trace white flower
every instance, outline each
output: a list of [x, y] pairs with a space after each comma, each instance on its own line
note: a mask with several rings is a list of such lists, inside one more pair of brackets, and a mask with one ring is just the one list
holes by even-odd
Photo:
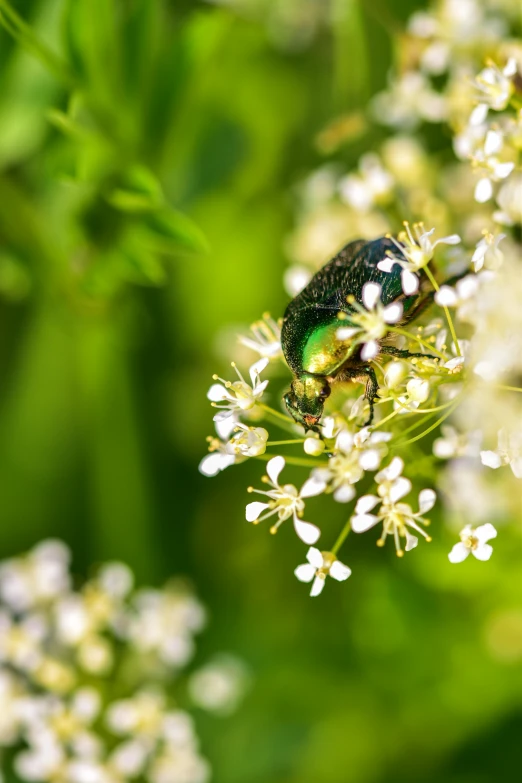
[[454, 546], [448, 556], [451, 563], [459, 563], [466, 559], [470, 553], [477, 559], [483, 561], [489, 560], [493, 551], [493, 547], [486, 542], [497, 536], [497, 532], [492, 524], [487, 523], [475, 529], [468, 525], [465, 526], [460, 533], [461, 542]]
[[362, 477], [365, 471], [373, 471], [378, 469], [381, 461], [387, 452], [386, 442], [392, 437], [391, 433], [381, 432], [372, 432], [367, 428], [363, 428], [354, 434], [349, 429], [343, 429], [338, 433], [334, 449], [334, 454], [330, 459], [327, 466], [315, 469], [312, 474], [315, 478], [328, 484], [327, 491], [333, 493], [334, 500], [341, 503], [349, 503], [355, 495], [353, 484], [357, 483]]
[[203, 457], [199, 464], [199, 472], [208, 477], [216, 476], [220, 472], [224, 470], [238, 461], [236, 455], [227, 449], [228, 444], [216, 438], [209, 436], [207, 440], [209, 444], [209, 453]]
[[504, 254], [499, 247], [500, 242], [507, 236], [502, 233], [495, 235], [487, 231], [483, 231], [483, 237], [478, 243], [472, 257], [472, 261], [475, 273], [479, 272], [483, 268], [493, 270], [497, 270], [502, 264]]
[[367, 212], [377, 204], [381, 203], [388, 198], [394, 185], [394, 178], [383, 166], [379, 157], [372, 152], [362, 156], [359, 165], [359, 174], [351, 174], [341, 179], [339, 183], [339, 191], [342, 199], [357, 211]]
[[247, 687], [249, 678], [245, 666], [241, 660], [229, 655], [223, 655], [208, 663], [191, 675], [188, 685], [189, 694], [196, 705], [209, 711], [224, 714], [230, 714], [236, 709]]
[[338, 581], [345, 581], [352, 573], [350, 568], [339, 561], [332, 552], [322, 552], [311, 546], [306, 556], [308, 563], [300, 565], [295, 569], [294, 573], [299, 581], [307, 583], [312, 582], [312, 586], [310, 594], [313, 597], [317, 596], [323, 591], [327, 575]]
[[386, 125], [408, 129], [413, 128], [422, 120], [430, 122], [440, 122], [446, 117], [447, 109], [445, 96], [438, 93], [432, 88], [429, 80], [421, 72], [412, 70], [404, 72], [401, 77], [393, 80], [389, 89], [376, 95], [372, 102], [372, 111], [377, 120]]
[[220, 380], [221, 384], [212, 385], [207, 395], [213, 406], [221, 408], [220, 412], [214, 416], [214, 421], [220, 421], [231, 416], [237, 412], [247, 411], [252, 409], [260, 399], [268, 384], [268, 380], [260, 382], [260, 374], [267, 366], [269, 362], [268, 358], [263, 358], [250, 367], [249, 371], [251, 382], [251, 386], [246, 382], [234, 362], [232, 365], [236, 371], [239, 380], [232, 382], [221, 379], [217, 375], [213, 376], [214, 380]]
[[456, 307], [459, 318], [464, 321], [470, 320], [470, 313], [473, 313], [474, 307], [470, 306], [473, 302], [479, 289], [481, 279], [479, 275], [471, 274], [459, 280], [458, 280], [454, 288], [443, 284], [435, 294], [435, 302], [442, 307]]
[[435, 249], [438, 244], [456, 245], [461, 241], [459, 235], [451, 235], [432, 242], [430, 238], [436, 229], [425, 231], [422, 223], [415, 224], [412, 230], [407, 222], [404, 222], [405, 231], [400, 232], [397, 239], [390, 237], [400, 252], [400, 256], [391, 255], [377, 264], [380, 271], [391, 272], [394, 264], [399, 264], [402, 268], [401, 280], [404, 293], [408, 295], [416, 293], [419, 287], [419, 280], [416, 273], [429, 264], [433, 257]]
[[516, 478], [522, 478], [522, 430], [509, 432], [502, 428], [498, 433], [498, 446], [496, 450], [482, 451], [480, 453], [482, 464], [491, 468], [496, 469], [502, 466], [509, 465]]
[[70, 553], [68, 549], [61, 541], [47, 540], [42, 542], [23, 558], [18, 558], [5, 561], [0, 565], [0, 598], [16, 612], [26, 611], [34, 607], [47, 603], [70, 588], [70, 577], [68, 572], [70, 557]]
[[474, 111], [470, 120], [471, 124], [479, 124], [485, 121], [489, 107], [499, 112], [506, 108], [514, 91], [513, 78], [518, 70], [515, 58], [510, 58], [502, 70], [492, 61], [488, 62], [487, 67], [478, 74], [475, 80], [475, 85], [478, 91], [480, 103]]
[[[404, 465], [403, 460], [396, 456], [390, 464], [376, 476], [379, 497], [372, 495], [366, 495], [359, 498], [355, 510], [355, 514], [351, 520], [352, 529], [358, 533], [365, 532], [380, 522], [383, 522], [383, 532], [377, 544], [383, 546], [388, 534], [393, 535], [397, 554], [400, 558], [404, 553], [400, 541], [401, 537], [406, 539], [405, 551], [409, 551], [417, 546], [418, 538], [409, 532], [409, 527], [422, 535], [428, 541], [432, 540], [420, 525], [428, 523], [422, 515], [431, 509], [435, 503], [436, 495], [432, 489], [423, 489], [419, 495], [419, 510], [414, 513], [408, 504], [398, 501], [411, 491], [411, 482], [401, 475]], [[379, 514], [368, 513], [381, 503]]]
[[310, 281], [312, 277], [312, 272], [309, 268], [302, 265], [292, 264], [284, 273], [283, 283], [285, 291], [293, 298], [303, 290]]
[[428, 380], [419, 378], [411, 378], [406, 385], [406, 394], [398, 396], [394, 402], [394, 408], [400, 413], [405, 413], [417, 410], [428, 398], [430, 393], [430, 385]]
[[484, 203], [490, 200], [493, 195], [493, 183], [507, 178], [512, 172], [515, 166], [514, 162], [510, 161], [499, 161], [498, 154], [502, 152], [504, 142], [502, 132], [495, 130], [488, 130], [485, 137], [484, 143], [482, 148], [476, 149], [474, 153], [471, 157], [473, 165], [477, 168], [483, 170], [484, 174], [476, 184], [474, 196], [476, 201], [480, 203]]
[[509, 226], [522, 223], [522, 172], [517, 171], [502, 185], [497, 195], [496, 200], [501, 210], [495, 212], [493, 216], [496, 222]]
[[273, 319], [269, 313], [264, 313], [261, 320], [251, 324], [250, 329], [253, 337], [240, 336], [239, 341], [244, 345], [259, 354], [262, 358], [266, 358], [270, 360], [281, 358], [282, 354], [281, 345], [281, 329], [280, 324]]
[[209, 453], [200, 461], [199, 470], [203, 475], [211, 477], [216, 475], [231, 465], [244, 461], [244, 459], [261, 455], [266, 451], [266, 445], [269, 435], [268, 431], [261, 427], [252, 427], [237, 421], [234, 428], [235, 433], [228, 443], [210, 436], [206, 439], [209, 444]]
[[304, 441], [303, 446], [305, 453], [311, 456], [318, 456], [325, 452], [325, 444], [323, 439], [316, 437], [308, 436]]
[[318, 478], [312, 477], [307, 480], [299, 492], [295, 486], [290, 484], [280, 485], [278, 481], [279, 476], [285, 465], [285, 459], [281, 456], [276, 456], [267, 463], [267, 475], [263, 480], [273, 488], [267, 491], [257, 490], [251, 487], [247, 491], [268, 496], [269, 503], [255, 501], [246, 506], [246, 520], [255, 524], [277, 514], [278, 520], [272, 527], [270, 532], [275, 533], [281, 524], [292, 516], [297, 535], [307, 544], [313, 544], [318, 540], [320, 533], [319, 528], [312, 524], [301, 519], [305, 506], [304, 499], [322, 493], [326, 487], [326, 483]]
[[467, 433], [460, 433], [453, 427], [449, 425], [442, 425], [441, 428], [442, 437], [437, 438], [433, 444], [433, 454], [440, 459], [453, 459], [459, 457], [475, 457], [478, 455], [482, 434], [479, 430]]
[[348, 323], [356, 325], [337, 329], [336, 336], [339, 340], [352, 340], [356, 338], [357, 342], [362, 343], [361, 357], [362, 361], [368, 361], [376, 357], [380, 349], [378, 341], [386, 335], [388, 324], [393, 324], [399, 322], [403, 313], [403, 305], [399, 302], [393, 302], [386, 307], [382, 305], [381, 298], [382, 288], [380, 284], [375, 282], [368, 282], [363, 285], [362, 294], [363, 307], [358, 303], [350, 299], [349, 304], [356, 312], [347, 316]]

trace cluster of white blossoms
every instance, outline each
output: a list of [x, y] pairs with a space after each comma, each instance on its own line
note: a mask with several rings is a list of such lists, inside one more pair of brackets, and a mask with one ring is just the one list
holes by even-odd
[[[0, 767], [9, 780], [10, 758], [19, 780], [41, 783], [123, 783], [145, 779], [151, 783], [205, 783], [210, 777], [210, 767], [200, 753], [192, 717], [170, 697], [173, 681], [194, 655], [194, 637], [205, 625], [205, 610], [191, 591], [181, 583], [168, 584], [164, 589], [133, 590], [133, 574], [125, 564], [114, 562], [101, 566], [94, 578], [75, 591], [70, 573], [70, 551], [61, 541], [50, 540], [42, 542], [26, 555], [0, 563], [0, 749], [12, 749]], [[196, 671], [188, 682], [197, 705], [219, 710], [237, 702], [245, 675], [239, 664], [221, 670], [221, 682], [210, 684], [205, 703], [198, 680], [205, 670]]]
[[[272, 534], [290, 519], [299, 538], [309, 546], [306, 563], [295, 568], [298, 580], [310, 583], [313, 597], [321, 593], [327, 576], [343, 582], [352, 572], [336, 557], [350, 531], [361, 533], [378, 529], [378, 546], [391, 536], [398, 556], [415, 549], [420, 538], [431, 542], [427, 529], [438, 486], [451, 532], [437, 529], [436, 538], [448, 536], [449, 562], [462, 562], [470, 551], [478, 561], [490, 558], [494, 526], [520, 511], [522, 466], [522, 287], [520, 233], [522, 221], [522, 44], [512, 35], [517, 3], [471, 0], [436, 0], [429, 9], [412, 15], [398, 61], [409, 64], [372, 103], [375, 118], [392, 129], [378, 151], [363, 155], [355, 170], [346, 172], [341, 164], [330, 163], [311, 173], [300, 189], [297, 227], [285, 246], [291, 262], [283, 281], [288, 294], [294, 297], [325, 262], [350, 240], [388, 236], [396, 246], [377, 265], [384, 279], [365, 283], [360, 302], [350, 298], [350, 316], [340, 312], [336, 339], [357, 345], [362, 359], [374, 368], [379, 386], [374, 418], [368, 427], [368, 404], [357, 383], [338, 384], [326, 403], [319, 434], [306, 433], [284, 410], [276, 367], [285, 366], [281, 348], [280, 323], [265, 315], [241, 341], [260, 357], [250, 368], [250, 385], [243, 378], [210, 388], [210, 402], [224, 409], [215, 416], [216, 434], [209, 438], [209, 451], [199, 470], [207, 476], [250, 458], [267, 462], [264, 489], [248, 489], [264, 498], [247, 504], [246, 520], [255, 524], [269, 519]], [[308, 520], [307, 500], [321, 495], [341, 504], [351, 504], [344, 527], [330, 548], [319, 547], [322, 526]], [[433, 302], [413, 323], [406, 323], [401, 301], [384, 306], [381, 300], [385, 277], [399, 264], [403, 291], [409, 297], [432, 290]], [[453, 138], [436, 158], [413, 131], [424, 122], [446, 123]], [[300, 481], [281, 483], [282, 468], [307, 471]], [[397, 213], [410, 217], [398, 231]], [[409, 503], [415, 480], [418, 503]], [[394, 348], [401, 355], [390, 356], [382, 347]], [[461, 542], [451, 547], [459, 529]]]

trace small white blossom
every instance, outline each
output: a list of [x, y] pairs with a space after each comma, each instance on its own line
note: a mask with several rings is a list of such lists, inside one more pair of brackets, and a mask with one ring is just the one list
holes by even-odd
[[305, 453], [311, 456], [318, 456], [325, 452], [325, 445], [324, 440], [318, 437], [314, 437], [308, 436], [304, 441], [303, 446]]
[[327, 575], [338, 581], [345, 581], [352, 573], [350, 568], [344, 564], [340, 562], [332, 552], [322, 552], [311, 546], [307, 554], [307, 563], [300, 565], [295, 569], [294, 573], [298, 580], [305, 583], [312, 583], [310, 595], [313, 597], [318, 596], [323, 590]]
[[399, 322], [403, 313], [403, 305], [399, 302], [393, 302], [385, 307], [381, 303], [382, 286], [375, 282], [368, 282], [363, 285], [362, 294], [363, 307], [355, 301], [350, 300], [349, 305], [357, 311], [347, 315], [347, 320], [356, 326], [340, 327], [335, 334], [339, 340], [356, 340], [363, 345], [360, 358], [364, 361], [368, 361], [376, 357], [379, 352], [379, 345], [378, 340], [386, 335], [388, 325]]
[[339, 183], [339, 190], [341, 199], [358, 211], [367, 212], [377, 204], [387, 200], [394, 186], [394, 178], [383, 166], [379, 157], [372, 152], [362, 156], [359, 163], [359, 173], [346, 176]]
[[442, 437], [437, 438], [433, 444], [433, 454], [440, 459], [452, 459], [460, 457], [474, 457], [478, 456], [482, 434], [479, 430], [467, 433], [460, 433], [453, 427], [449, 425], [441, 425], [441, 431]]
[[373, 471], [377, 470], [388, 449], [386, 443], [392, 437], [391, 433], [375, 431], [371, 432], [369, 428], [363, 428], [354, 433], [347, 429], [342, 429], [337, 436], [333, 455], [328, 462], [327, 466], [315, 469], [312, 475], [320, 481], [326, 482], [328, 486], [327, 491], [333, 493], [334, 500], [341, 503], [349, 503], [355, 495], [353, 484], [357, 483], [362, 477], [365, 471]]
[[[432, 540], [420, 525], [426, 525], [427, 521], [422, 515], [429, 511], [435, 503], [436, 495], [432, 489], [423, 489], [419, 495], [419, 510], [414, 513], [408, 504], [398, 501], [411, 491], [411, 482], [401, 475], [404, 465], [403, 460], [396, 456], [388, 466], [377, 474], [376, 479], [378, 486], [378, 497], [373, 495], [366, 495], [359, 498], [355, 510], [355, 514], [351, 520], [352, 529], [358, 533], [365, 532], [379, 523], [383, 522], [383, 531], [381, 537], [377, 542], [379, 546], [383, 546], [388, 535], [393, 535], [398, 556], [402, 556], [404, 552], [401, 546], [400, 538], [406, 538], [405, 550], [409, 551], [417, 546], [418, 538], [407, 529], [411, 528], [422, 535], [428, 542]], [[380, 504], [379, 514], [368, 513]]]
[[430, 394], [430, 384], [428, 380], [416, 377], [409, 380], [406, 385], [406, 394], [398, 396], [394, 402], [394, 408], [400, 413], [405, 413], [417, 410], [428, 398]]
[[500, 210], [496, 211], [493, 216], [495, 221], [503, 225], [509, 226], [522, 223], [522, 172], [518, 171], [512, 174], [507, 181], [502, 184], [496, 197]]
[[290, 484], [280, 485], [278, 480], [279, 476], [285, 465], [285, 459], [281, 456], [276, 456], [267, 463], [267, 475], [264, 479], [272, 488], [266, 491], [249, 488], [249, 492], [253, 492], [269, 497], [269, 503], [256, 501], [248, 504], [246, 508], [246, 520], [256, 524], [276, 514], [279, 519], [272, 527], [270, 532], [275, 533], [281, 524], [292, 516], [297, 535], [307, 544], [312, 544], [316, 542], [321, 534], [318, 527], [301, 519], [305, 506], [304, 499], [323, 493], [326, 487], [326, 483], [318, 478], [312, 477], [307, 480], [299, 492], [295, 486]]
[[486, 118], [489, 107], [496, 111], [501, 111], [506, 108], [514, 91], [513, 78], [518, 70], [515, 58], [510, 58], [504, 68], [500, 69], [493, 61], [489, 61], [486, 68], [477, 75], [475, 82], [479, 97], [479, 104], [474, 111], [470, 120], [472, 124], [481, 124]]
[[234, 362], [232, 365], [236, 371], [239, 380], [232, 382], [221, 379], [217, 375], [213, 376], [214, 380], [220, 380], [221, 384], [212, 384], [207, 396], [214, 406], [221, 408], [220, 412], [214, 416], [214, 421], [220, 421], [229, 417], [236, 413], [251, 410], [261, 398], [268, 384], [268, 380], [260, 381], [260, 373], [268, 366], [269, 358], [263, 358], [250, 367], [249, 373], [252, 385], [247, 384]]
[[312, 272], [309, 268], [302, 265], [294, 264], [287, 268], [284, 274], [283, 283], [285, 291], [292, 297], [297, 296], [308, 284], [312, 277]]
[[492, 545], [486, 543], [497, 536], [497, 531], [491, 523], [487, 523], [475, 529], [470, 525], [466, 525], [460, 533], [461, 541], [454, 546], [448, 556], [450, 563], [459, 563], [466, 559], [470, 553], [477, 559], [483, 561], [489, 560], [493, 551]]
[[190, 696], [195, 704], [206, 710], [220, 714], [230, 714], [237, 708], [246, 690], [249, 679], [248, 673], [242, 661], [230, 655], [222, 655], [208, 663], [191, 675], [188, 686]]
[[483, 231], [483, 237], [478, 243], [472, 257], [472, 261], [475, 273], [477, 273], [484, 268], [490, 270], [496, 271], [502, 264], [504, 254], [499, 247], [500, 243], [507, 235], [501, 233], [495, 235], [487, 231]]
[[69, 588], [70, 584], [70, 577], [68, 572], [70, 557], [70, 553], [68, 549], [61, 541], [47, 540], [39, 544], [27, 556], [4, 561], [0, 566], [0, 598], [16, 612], [26, 611], [32, 608], [51, 601]]
[[378, 263], [378, 267], [381, 271], [390, 272], [396, 263], [402, 267], [401, 280], [404, 293], [410, 295], [416, 293], [419, 287], [419, 280], [416, 273], [429, 264], [433, 257], [435, 249], [438, 244], [456, 245], [461, 241], [459, 235], [451, 235], [432, 242], [430, 238], [436, 229], [425, 231], [422, 223], [415, 224], [412, 230], [407, 222], [405, 222], [405, 231], [400, 232], [397, 240], [390, 238], [402, 255], [398, 256], [392, 254]]
[[462, 321], [469, 320], [470, 306], [469, 308], [470, 301], [474, 300], [479, 289], [481, 280], [479, 275], [471, 274], [457, 281], [455, 288], [444, 284], [435, 294], [435, 301], [442, 307], [453, 307], [457, 308], [457, 314]]
[[282, 357], [281, 342], [281, 328], [279, 323], [272, 318], [269, 313], [264, 313], [261, 320], [252, 324], [250, 328], [253, 337], [240, 336], [239, 341], [244, 345], [257, 353], [263, 358], [271, 360], [277, 359]]
[[485, 137], [483, 147], [476, 149], [474, 153], [471, 157], [473, 165], [478, 169], [482, 171], [483, 175], [476, 184], [474, 196], [476, 201], [480, 203], [485, 203], [491, 199], [494, 191], [493, 184], [507, 178], [512, 172], [515, 166], [514, 162], [510, 161], [501, 161], [498, 156], [502, 151], [504, 144], [503, 135], [500, 131], [494, 130], [488, 130]]
[[513, 473], [516, 478], [522, 478], [522, 430], [509, 432], [502, 428], [498, 433], [498, 445], [496, 450], [482, 451], [480, 453], [482, 464], [493, 469], [509, 465]]

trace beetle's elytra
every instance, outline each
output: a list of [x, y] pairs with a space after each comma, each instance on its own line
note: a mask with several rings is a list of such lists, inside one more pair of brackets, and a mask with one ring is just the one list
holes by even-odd
[[[432, 300], [434, 292], [426, 291], [427, 278], [422, 274], [418, 293], [408, 296], [403, 293], [400, 276], [401, 268], [396, 263], [390, 272], [380, 271], [376, 265], [391, 253], [396, 256], [401, 252], [391, 238], [383, 237], [373, 241], [357, 240], [348, 244], [312, 278], [310, 282], [289, 304], [285, 312], [282, 329], [282, 347], [285, 358], [294, 376], [289, 392], [283, 397], [291, 416], [308, 430], [319, 431], [318, 427], [323, 411], [325, 401], [330, 394], [333, 383], [359, 378], [366, 381], [366, 397], [370, 406], [369, 425], [373, 417], [373, 404], [378, 392], [378, 383], [373, 366], [361, 358], [361, 346], [355, 342], [337, 340], [336, 334], [341, 324], [338, 314], [345, 314], [344, 324], [348, 324], [355, 311], [350, 302], [362, 304], [362, 290], [366, 282], [378, 282], [382, 288], [381, 300], [384, 307], [399, 300], [404, 308], [400, 325], [409, 324]], [[386, 342], [386, 337], [380, 344], [380, 352], [397, 356], [412, 356], [406, 351], [401, 351]]]

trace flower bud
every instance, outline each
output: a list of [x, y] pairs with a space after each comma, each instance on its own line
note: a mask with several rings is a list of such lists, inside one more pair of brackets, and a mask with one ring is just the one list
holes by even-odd
[[409, 366], [407, 362], [403, 361], [392, 361], [387, 364], [385, 372], [385, 381], [388, 388], [393, 389], [402, 384], [409, 372]]
[[323, 441], [317, 438], [309, 437], [304, 440], [304, 449], [305, 453], [311, 456], [318, 456], [322, 454], [325, 449], [325, 445]]

